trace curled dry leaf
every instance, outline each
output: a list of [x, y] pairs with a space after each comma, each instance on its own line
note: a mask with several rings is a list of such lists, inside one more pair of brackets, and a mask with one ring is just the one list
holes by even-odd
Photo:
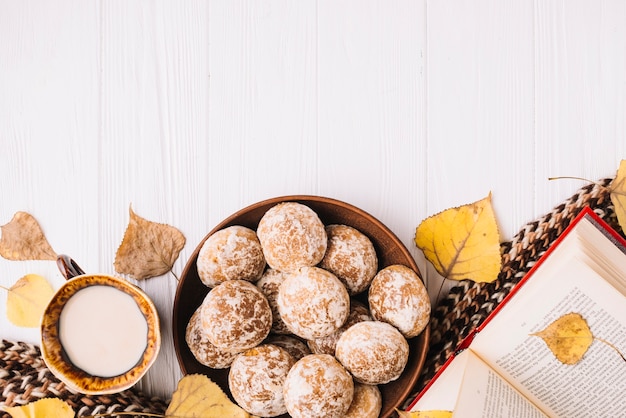
[[610, 194], [611, 202], [613, 203], [619, 224], [623, 231], [626, 231], [626, 160], [621, 160], [620, 165], [617, 171], [616, 176], [612, 181], [610, 185]]
[[11, 221], [0, 227], [2, 234], [0, 238], [0, 255], [4, 258], [10, 260], [55, 260], [57, 255], [48, 242], [37, 220], [31, 215], [25, 212], [16, 212]]
[[572, 365], [578, 363], [583, 357], [595, 339], [585, 319], [579, 313], [569, 313], [560, 317], [543, 330], [533, 334], [532, 335], [542, 338], [548, 347], [559, 361], [567, 365]]
[[121, 244], [116, 253], [114, 264], [116, 271], [121, 274], [126, 274], [136, 279], [140, 280], [165, 274], [171, 270], [180, 252], [184, 246], [186, 240], [183, 234], [177, 229], [171, 226], [150, 221], [140, 217], [130, 208], [130, 219]]
[[61, 399], [55, 398], [46, 398], [33, 402], [32, 402], [22, 406], [10, 407], [6, 407], [5, 410], [10, 414], [12, 418], [37, 418], [44, 417], [67, 418], [73, 418], [75, 414], [70, 405]]
[[34, 274], [28, 274], [17, 281], [8, 291], [6, 308], [9, 321], [17, 326], [34, 328], [40, 326], [43, 313], [54, 293], [53, 289], [49, 283], [44, 277]]
[[173, 394], [172, 399], [165, 413], [165, 417], [189, 418], [193, 417], [214, 418], [232, 417], [233, 418], [252, 418], [249, 414], [231, 401], [225, 393], [221, 390], [219, 386], [206, 376], [197, 374], [193, 374], [184, 376], [179, 382], [177, 388]]
[[497, 279], [501, 268], [500, 239], [499, 232], [491, 202], [491, 193], [486, 198], [471, 204], [445, 210], [422, 221], [416, 230], [415, 241], [418, 248], [422, 250], [426, 258], [444, 278], [456, 280], [470, 279], [476, 282], [491, 282]]

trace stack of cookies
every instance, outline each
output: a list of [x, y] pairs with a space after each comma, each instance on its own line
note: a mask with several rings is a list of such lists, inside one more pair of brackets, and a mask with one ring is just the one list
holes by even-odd
[[187, 326], [186, 341], [195, 358], [206, 366], [217, 369], [229, 368], [229, 388], [235, 401], [249, 413], [262, 417], [273, 417], [287, 413], [296, 418], [309, 416], [378, 418], [383, 401], [378, 386], [398, 379], [406, 366], [410, 354], [407, 339], [419, 335], [426, 326], [430, 316], [430, 301], [422, 281], [415, 271], [403, 265], [392, 265], [379, 269], [375, 247], [366, 235], [347, 225], [325, 225], [311, 208], [298, 202], [284, 202], [271, 207], [262, 217], [256, 230], [237, 225], [224, 228], [207, 238], [198, 254], [197, 269], [201, 281], [211, 289]]

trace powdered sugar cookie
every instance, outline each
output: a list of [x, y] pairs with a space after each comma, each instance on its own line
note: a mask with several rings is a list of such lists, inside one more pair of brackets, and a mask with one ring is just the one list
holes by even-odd
[[199, 251], [196, 263], [199, 277], [206, 286], [213, 287], [227, 280], [239, 279], [254, 282], [260, 278], [266, 265], [260, 242], [255, 232], [243, 226], [235, 225], [219, 230], [207, 238]]
[[408, 361], [409, 347], [405, 338], [397, 329], [388, 323], [376, 321], [366, 321], [357, 323], [344, 332], [337, 343], [335, 355], [340, 362], [353, 376], [357, 382], [373, 385], [384, 384], [397, 379], [403, 371]]
[[210, 342], [221, 349], [230, 351], [241, 352], [259, 344], [268, 336], [272, 321], [271, 309], [265, 296], [255, 285], [243, 280], [228, 280], [212, 289], [207, 295], [202, 303], [201, 312], [202, 327], [205, 331]]
[[370, 287], [368, 297], [371, 315], [374, 319], [390, 323], [400, 330], [407, 339], [419, 335], [429, 322], [431, 310], [430, 298], [423, 283], [417, 274], [411, 269], [402, 265], [393, 265], [380, 270], [375, 277]]
[[278, 334], [289, 334], [290, 331], [281, 318], [277, 302], [279, 288], [286, 278], [288, 274], [271, 268], [268, 268], [256, 284], [266, 297], [272, 310], [272, 315], [273, 319], [271, 332]]
[[201, 308], [198, 308], [191, 317], [186, 329], [186, 341], [190, 350], [198, 362], [208, 367], [216, 369], [221, 369], [228, 368], [234, 359], [239, 354], [236, 352], [232, 352], [220, 349], [210, 342], [205, 332], [202, 328], [201, 319]]
[[296, 362], [288, 374], [283, 388], [285, 404], [290, 415], [294, 418], [307, 418], [314, 417], [337, 418], [343, 417], [352, 402], [354, 390], [353, 378], [333, 356], [325, 354], [311, 354]]
[[336, 344], [342, 333], [351, 326], [358, 322], [372, 320], [369, 311], [365, 305], [355, 300], [351, 300], [350, 311], [348, 318], [346, 321], [338, 330], [327, 336], [307, 341], [307, 344], [311, 351], [316, 354], [329, 354], [334, 355], [335, 353]]
[[258, 225], [257, 232], [268, 266], [280, 271], [293, 272], [304, 266], [315, 266], [322, 260], [327, 247], [327, 237], [323, 223], [312, 209], [305, 205], [295, 202], [285, 202], [272, 207], [264, 214]]
[[350, 306], [350, 298], [345, 287], [332, 273], [317, 267], [304, 267], [287, 277], [280, 287], [277, 299], [277, 303], [282, 320], [294, 334], [308, 340], [327, 336], [339, 329], [345, 322], [349, 314]]
[[252, 414], [264, 417], [273, 417], [286, 413], [287, 409], [284, 402], [283, 385], [289, 371], [295, 362], [292, 356], [285, 350], [275, 345], [263, 344], [245, 351], [234, 360], [231, 366], [228, 377], [229, 387], [234, 398], [238, 405], [248, 412]]
[[268, 344], [273, 344], [278, 346], [284, 349], [291, 354], [296, 361], [307, 355], [311, 354], [311, 351], [305, 342], [298, 338], [292, 335], [276, 334], [271, 334], [264, 342]]
[[327, 225], [326, 230], [328, 238], [327, 250], [319, 266], [336, 275], [346, 286], [350, 295], [355, 295], [366, 290], [378, 270], [378, 261], [375, 249], [370, 239], [355, 228], [345, 225]]
[[379, 388], [375, 385], [367, 385], [356, 382], [355, 384], [353, 400], [344, 418], [378, 418], [382, 408], [382, 396]]

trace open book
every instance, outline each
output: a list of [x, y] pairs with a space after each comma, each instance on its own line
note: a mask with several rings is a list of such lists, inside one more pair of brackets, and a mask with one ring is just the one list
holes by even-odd
[[[626, 362], [620, 355], [626, 352], [626, 241], [586, 207], [518, 284], [474, 332], [463, 341], [455, 355], [450, 358], [410, 406], [409, 411], [427, 411], [432, 410], [453, 411], [453, 417], [558, 417], [577, 418], [626, 416]], [[543, 339], [533, 334], [546, 328], [557, 319], [571, 312], [580, 314], [586, 321], [595, 339], [579, 362], [569, 365], [558, 360]]]

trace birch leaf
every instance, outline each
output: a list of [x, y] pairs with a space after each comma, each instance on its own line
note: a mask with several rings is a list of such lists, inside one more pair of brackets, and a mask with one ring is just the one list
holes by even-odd
[[34, 402], [32, 402], [22, 406], [10, 407], [5, 407], [6, 412], [10, 414], [12, 418], [37, 418], [44, 417], [67, 418], [73, 418], [75, 414], [70, 405], [58, 398], [45, 398]]
[[139, 216], [130, 208], [130, 219], [121, 244], [117, 250], [114, 265], [117, 272], [121, 274], [126, 274], [136, 279], [140, 280], [163, 275], [170, 271], [184, 246], [186, 240], [183, 234], [177, 229], [171, 226], [150, 221]]
[[184, 376], [179, 382], [177, 388], [173, 394], [172, 399], [165, 413], [165, 417], [188, 418], [202, 417], [205, 418], [221, 418], [225, 417], [240, 418], [252, 418], [249, 414], [232, 402], [219, 386], [206, 376], [197, 374], [193, 374]]
[[422, 250], [427, 260], [432, 264], [439, 274], [448, 279], [459, 280], [470, 279], [476, 282], [493, 282], [497, 277], [501, 268], [500, 239], [499, 232], [491, 202], [491, 193], [485, 198], [471, 204], [445, 210], [422, 221], [416, 230], [415, 241], [418, 248]]
[[610, 185], [610, 194], [611, 202], [613, 203], [619, 224], [623, 231], [626, 231], [626, 160], [621, 160], [616, 176], [612, 181]]
[[8, 289], [7, 304], [6, 303], [7, 317], [10, 322], [17, 326], [34, 328], [40, 326], [42, 316], [46, 307], [53, 295], [54, 291], [49, 283], [44, 277], [34, 274], [28, 274], [17, 281], [12, 287]]
[[55, 260], [57, 255], [48, 242], [37, 220], [31, 215], [25, 212], [16, 212], [11, 221], [0, 227], [2, 234], [0, 238], [0, 255], [7, 260]]
[[414, 411], [412, 412], [396, 410], [398, 414], [399, 418], [452, 418], [452, 411], [435, 410], [425, 411]]
[[583, 357], [594, 340], [594, 337], [585, 319], [579, 313], [569, 313], [562, 316], [550, 324], [546, 329], [530, 335], [541, 337], [558, 360], [567, 365], [572, 365], [578, 363]]

